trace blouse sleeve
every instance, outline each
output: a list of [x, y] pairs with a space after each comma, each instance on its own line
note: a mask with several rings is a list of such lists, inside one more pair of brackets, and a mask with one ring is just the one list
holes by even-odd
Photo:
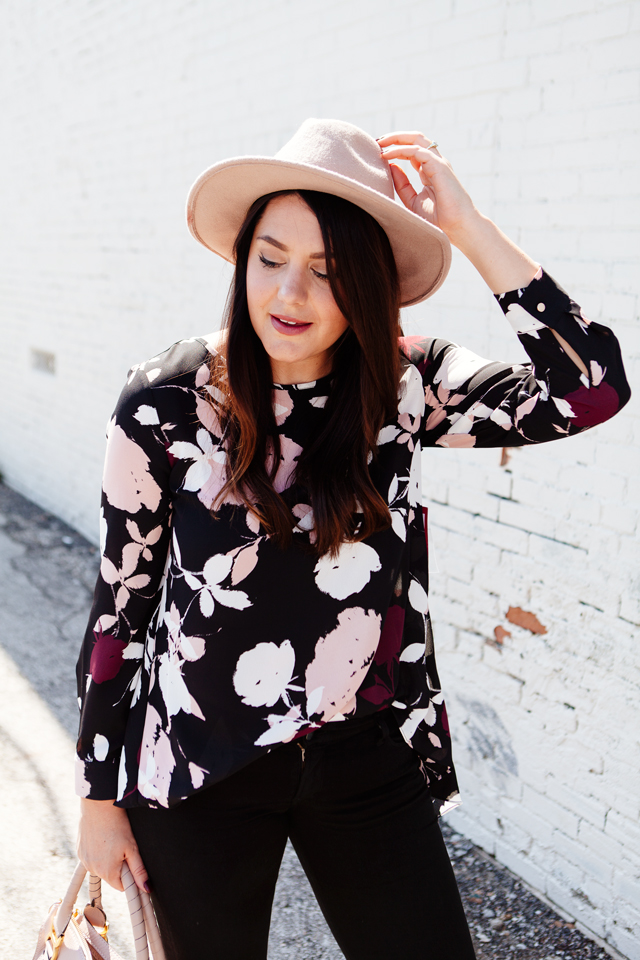
[[119, 761], [129, 709], [139, 694], [146, 629], [157, 606], [168, 551], [171, 507], [167, 446], [146, 373], [134, 367], [107, 429], [107, 448], [103, 480], [101, 520], [101, 564], [90, 617], [77, 666], [78, 695], [81, 714], [78, 743], [77, 793], [91, 799], [115, 799], [117, 792]]
[[[401, 340], [403, 352], [420, 370], [424, 382], [426, 407], [421, 437], [423, 446], [462, 447], [517, 446], [548, 441], [577, 433], [607, 420], [626, 404], [630, 396], [617, 339], [609, 328], [586, 320], [579, 306], [542, 269], [527, 287], [496, 296], [531, 360], [527, 365], [485, 361], [467, 349], [447, 341], [412, 337]], [[552, 330], [557, 332], [582, 360], [589, 375], [582, 373], [554, 336]]]

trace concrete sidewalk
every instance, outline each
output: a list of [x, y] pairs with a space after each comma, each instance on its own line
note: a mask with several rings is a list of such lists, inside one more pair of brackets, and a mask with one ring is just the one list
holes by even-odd
[[[98, 565], [98, 552], [72, 529], [0, 483], [0, 762], [4, 783], [0, 798], [1, 843], [0, 848], [0, 960], [31, 960], [38, 931], [50, 904], [64, 893], [75, 865], [75, 839], [78, 803], [73, 791], [73, 760], [77, 718], [75, 691], [75, 660], [85, 627]], [[270, 960], [339, 960], [342, 955], [325, 923], [293, 851], [289, 848], [282, 867], [274, 908], [269, 954]], [[111, 942], [126, 960], [133, 960], [128, 912], [122, 895], [106, 887], [105, 901], [112, 931]]]
[[[83, 635], [98, 564], [97, 551], [76, 532], [0, 483], [0, 768], [3, 772], [3, 789], [0, 795], [2, 842], [0, 846], [0, 960], [31, 960], [38, 930], [50, 904], [63, 894], [75, 866], [75, 837], [78, 803], [73, 793], [73, 746], [77, 722], [74, 669], [80, 639]], [[606, 956], [600, 948], [524, 888], [516, 878], [444, 825], [443, 830], [451, 853], [480, 960], [516, 957], [528, 960], [595, 960]], [[276, 890], [268, 960], [340, 960], [342, 955], [324, 921], [295, 855], [288, 847]], [[126, 960], [133, 960], [129, 922], [124, 897], [106, 887], [105, 903], [111, 924], [111, 942]]]

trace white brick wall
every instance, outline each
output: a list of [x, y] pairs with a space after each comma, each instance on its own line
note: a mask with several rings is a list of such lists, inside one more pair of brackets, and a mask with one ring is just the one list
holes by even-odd
[[[227, 155], [275, 151], [306, 116], [338, 116], [376, 133], [416, 127], [438, 139], [480, 206], [566, 286], [591, 317], [613, 325], [623, 344], [632, 381], [638, 383], [640, 336], [638, 316], [640, 97], [640, 3], [627, 0], [326, 0], [322, 5], [290, 0], [194, 0], [60, 0], [55, 5], [6, 0], [0, 11], [1, 154], [0, 320], [4, 348], [0, 356], [0, 466], [9, 482], [94, 538], [104, 427], [128, 366], [180, 338], [217, 327], [229, 272], [189, 238], [182, 216], [186, 191], [201, 168]], [[499, 467], [500, 451], [432, 451], [425, 455], [425, 484], [430, 506], [433, 606], [443, 680], [448, 691], [465, 802], [453, 822], [582, 923], [630, 958], [640, 958], [640, 801], [638, 719], [640, 593], [638, 404], [635, 399], [618, 419], [576, 439], [513, 453], [506, 467]], [[487, 356], [520, 360], [523, 354], [473, 269], [456, 257], [449, 282], [430, 302], [407, 312], [406, 329], [448, 336]], [[505, 620], [509, 606], [531, 611], [548, 628], [538, 636]], [[32, 349], [55, 354], [55, 374], [32, 368]], [[500, 650], [487, 644], [498, 624], [511, 631]]]

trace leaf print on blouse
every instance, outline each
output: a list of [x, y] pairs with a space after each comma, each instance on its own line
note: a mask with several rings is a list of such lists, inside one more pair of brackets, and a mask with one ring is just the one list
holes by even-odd
[[539, 335], [538, 331], [542, 329], [547, 329], [547, 325], [543, 323], [536, 317], [531, 314], [518, 303], [510, 303], [505, 315], [517, 335], [526, 334], [535, 338], [539, 339]]
[[[200, 500], [209, 510], [226, 481], [226, 452], [220, 443], [214, 443], [208, 430], [201, 428], [196, 433], [197, 446], [187, 441], [175, 441], [168, 447], [168, 453], [177, 459], [192, 460], [192, 464], [187, 470], [183, 483], [183, 490], [197, 493]], [[239, 504], [240, 500], [229, 492], [222, 502], [226, 504]]]
[[606, 367], [604, 370], [596, 361], [592, 360], [590, 364], [592, 386], [597, 387], [600, 385], [606, 373]]
[[289, 710], [286, 715], [282, 716], [270, 714], [267, 718], [269, 728], [262, 734], [258, 738], [255, 742], [255, 746], [266, 746], [278, 743], [285, 743], [290, 741], [301, 727], [307, 725], [307, 721], [303, 717], [299, 706], [294, 705]]
[[108, 530], [108, 526], [104, 511], [104, 506], [101, 505], [99, 519], [99, 533], [100, 555], [102, 556], [105, 552]]
[[172, 751], [169, 737], [162, 725], [161, 718], [153, 706], [147, 705], [139, 762], [138, 790], [143, 797], [155, 801], [162, 806], [168, 807], [168, 800], [171, 778], [176, 762]]
[[401, 432], [398, 426], [391, 424], [383, 427], [380, 431], [377, 438], [377, 446], [382, 445], [393, 441]]
[[[415, 708], [411, 710], [407, 718], [400, 727], [400, 731], [407, 742], [410, 742], [416, 731], [419, 724], [423, 722], [430, 726], [435, 724], [437, 717], [434, 700], [425, 708]], [[434, 742], [434, 733], [429, 733], [429, 738], [433, 745], [437, 747], [441, 746], [440, 739], [436, 736]]]
[[447, 448], [457, 448], [462, 449], [471, 448], [476, 445], [476, 437], [469, 434], [448, 434], [437, 439], [435, 445]]
[[138, 408], [135, 414], [133, 414], [134, 418], [143, 426], [150, 425], [159, 425], [159, 417], [156, 409], [153, 405], [143, 404], [138, 407]]
[[422, 379], [415, 366], [409, 364], [403, 374], [400, 381], [398, 411], [400, 415], [408, 415], [414, 418], [420, 418], [424, 411], [424, 396]]
[[425, 429], [428, 431], [438, 426], [447, 416], [447, 407], [452, 407], [457, 405], [461, 401], [465, 399], [465, 395], [454, 393], [440, 384], [434, 393], [431, 386], [427, 385], [424, 391], [426, 407], [432, 411], [426, 418]]
[[424, 394], [422, 380], [418, 372], [414, 366], [410, 365], [404, 370], [399, 384], [398, 395], [399, 400], [397, 424], [388, 424], [381, 429], [377, 439], [377, 446], [394, 441], [400, 444], [406, 443], [411, 452], [414, 448], [414, 435], [419, 431], [424, 410]]
[[244, 704], [254, 707], [266, 706], [272, 707], [281, 699], [290, 708], [292, 704], [287, 690], [302, 691], [303, 687], [291, 684], [295, 667], [295, 652], [289, 640], [284, 640], [279, 646], [273, 642], [260, 642], [253, 648], [242, 653], [238, 659], [233, 677], [234, 689]]
[[149, 458], [141, 447], [127, 436], [123, 429], [112, 418], [107, 430], [107, 446], [103, 482], [103, 490], [108, 503], [112, 506], [131, 514], [137, 513], [143, 506], [153, 512], [157, 510], [160, 504], [162, 492], [160, 487], [151, 474]]
[[350, 595], [359, 593], [370, 580], [371, 574], [382, 569], [379, 554], [370, 546], [362, 542], [347, 542], [340, 546], [337, 556], [326, 554], [319, 559], [314, 569], [316, 584], [321, 591], [338, 600], [344, 600]]
[[[410, 606], [425, 619], [426, 625], [426, 619], [429, 609], [429, 603], [427, 594], [421, 583], [417, 579], [412, 578], [408, 588], [407, 597]], [[399, 657], [399, 661], [405, 663], [416, 663], [425, 659], [427, 652], [425, 635], [425, 639], [408, 644], [402, 651]]]
[[145, 536], [143, 536], [136, 522], [130, 519], [126, 519], [126, 527], [133, 541], [142, 547], [142, 558], [149, 561], [153, 560], [153, 555], [149, 547], [155, 545], [161, 537], [163, 530], [163, 526], [159, 525], [153, 529]]
[[456, 390], [475, 375], [480, 370], [491, 362], [482, 358], [466, 348], [454, 344], [451, 349], [447, 351], [438, 369], [433, 378], [433, 383], [442, 384], [445, 389]]
[[256, 567], [258, 560], [258, 551], [260, 543], [263, 538], [259, 538], [247, 546], [239, 548], [235, 548], [231, 553], [234, 558], [231, 574], [231, 582], [234, 586], [246, 578]]
[[[405, 611], [403, 607], [394, 604], [388, 608], [384, 620], [379, 640], [374, 657], [374, 663], [378, 669], [373, 676], [373, 682], [365, 688], [361, 688], [358, 692], [358, 696], [369, 702], [376, 704], [381, 704], [392, 697], [395, 689], [394, 676], [394, 668], [399, 659], [399, 653], [402, 645], [405, 619]], [[424, 642], [421, 648], [424, 654], [425, 647]]]
[[[280, 435], [280, 461], [273, 482], [274, 489], [280, 494], [291, 485], [297, 464], [297, 460], [303, 450], [302, 446], [284, 435]], [[267, 473], [270, 474], [273, 466], [273, 459], [274, 455], [272, 446], [269, 445], [266, 460], [266, 465]]]
[[292, 507], [292, 512], [294, 516], [298, 518], [298, 522], [293, 529], [293, 533], [308, 533], [310, 542], [312, 544], [316, 542], [316, 535], [313, 508], [308, 504], [299, 503]]
[[118, 774], [117, 793], [116, 800], [121, 800], [123, 797], [127, 789], [127, 764], [126, 747], [123, 745], [120, 755]]
[[109, 740], [103, 735], [99, 733], [95, 735], [93, 745], [94, 757], [96, 761], [101, 762], [106, 759], [109, 751]]
[[305, 671], [305, 686], [309, 719], [317, 714], [322, 721], [328, 721], [355, 708], [355, 696], [363, 681], [376, 652], [381, 632], [381, 615], [358, 607], [343, 610], [338, 616], [338, 625], [316, 643], [314, 658]]
[[130, 597], [131, 591], [140, 590], [149, 584], [151, 578], [146, 574], [134, 575], [138, 565], [138, 561], [143, 550], [142, 544], [134, 543], [126, 543], [122, 550], [121, 569], [117, 568], [113, 562], [105, 555], [102, 557], [100, 569], [103, 580], [110, 585], [119, 584], [115, 597], [115, 607], [117, 613], [125, 607]]
[[282, 425], [293, 409], [293, 399], [287, 390], [278, 387], [273, 390], [273, 403], [275, 420], [278, 426]]
[[539, 382], [540, 393], [536, 393], [520, 403], [515, 409], [514, 417], [506, 410], [501, 407], [492, 409], [481, 401], [474, 402], [464, 414], [456, 412], [450, 418], [450, 427], [446, 435], [436, 440], [436, 445], [448, 447], [470, 447], [476, 444], [476, 436], [470, 436], [473, 427], [480, 421], [490, 420], [507, 432], [514, 427], [526, 439], [526, 435], [520, 427], [520, 421], [526, 416], [532, 412], [539, 400], [544, 401], [548, 400], [548, 392], [546, 386], [543, 382]]
[[[406, 543], [407, 529], [407, 512], [405, 504], [406, 498], [408, 478], [404, 477], [400, 478], [395, 474], [390, 484], [387, 497], [387, 502], [389, 506], [393, 530], [402, 541]], [[404, 482], [402, 487], [399, 485], [401, 480]]]
[[205, 564], [202, 573], [205, 581], [205, 585], [200, 594], [200, 608], [205, 616], [211, 616], [214, 609], [214, 600], [226, 606], [241, 610], [251, 606], [251, 602], [245, 592], [222, 587], [221, 584], [232, 571], [234, 559], [232, 555], [225, 555], [220, 554], [212, 556]]
[[589, 388], [582, 385], [574, 392], [566, 395], [565, 400], [572, 410], [573, 422], [576, 427], [585, 428], [599, 424], [612, 417], [619, 410], [620, 402], [618, 394], [610, 384], [600, 381], [596, 383], [594, 378], [593, 386]]
[[222, 437], [222, 432], [218, 416], [213, 405], [201, 392], [204, 391], [220, 404], [224, 403], [225, 396], [218, 388], [209, 384], [210, 374], [209, 366], [205, 363], [200, 366], [195, 376], [196, 398], [196, 412], [198, 419], [205, 429], [216, 437]]
[[205, 654], [205, 639], [198, 636], [185, 636], [181, 629], [181, 619], [175, 603], [172, 603], [170, 611], [164, 613], [164, 622], [168, 630], [169, 646], [167, 651], [158, 657], [157, 664], [159, 685], [169, 717], [175, 716], [181, 709], [184, 713], [195, 715], [201, 720], [205, 719], [197, 702], [189, 692], [183, 677], [182, 670], [185, 661], [196, 661]]
[[[236, 549], [226, 554], [214, 554], [205, 564], [202, 571], [191, 571], [183, 567], [180, 546], [174, 529], [172, 540], [174, 568], [174, 576], [182, 575], [198, 600], [201, 612], [207, 618], [212, 617], [215, 607], [215, 602], [240, 610], [252, 605], [246, 593], [240, 590], [235, 590], [220, 586], [231, 573], [231, 582], [235, 583], [247, 576], [256, 564], [258, 541], [241, 550]], [[232, 573], [238, 563], [238, 569], [235, 580]], [[248, 551], [247, 555], [243, 556]]]
[[190, 776], [194, 789], [198, 790], [203, 785], [205, 777], [210, 771], [200, 766], [193, 762], [190, 762], [188, 767]]
[[104, 633], [102, 625], [99, 620], [94, 631], [95, 643], [92, 650], [89, 669], [91, 678], [95, 683], [99, 684], [115, 678], [119, 672], [123, 659], [123, 652], [126, 646], [125, 642], [110, 634]]
[[409, 585], [408, 592], [408, 599], [412, 608], [425, 616], [429, 610], [429, 603], [427, 594], [421, 583], [416, 579], [412, 579]]
[[410, 506], [417, 507], [422, 504], [421, 485], [421, 444], [417, 443], [413, 452], [409, 478], [408, 493], [408, 501]]

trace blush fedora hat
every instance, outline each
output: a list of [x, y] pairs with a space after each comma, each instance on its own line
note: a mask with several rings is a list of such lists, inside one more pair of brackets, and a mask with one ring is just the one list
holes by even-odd
[[187, 202], [187, 222], [192, 235], [206, 247], [230, 262], [234, 261], [233, 247], [236, 237], [250, 207], [260, 197], [273, 192], [287, 190], [312, 190], [336, 195], [356, 204], [374, 217], [387, 234], [394, 254], [400, 280], [402, 305], [408, 305], [425, 300], [441, 286], [449, 270], [451, 259], [451, 248], [447, 237], [440, 229], [410, 211], [396, 200], [391, 172], [375, 139], [354, 125], [338, 120], [308, 119], [274, 157], [256, 156], [241, 156], [218, 162], [203, 172], [191, 187]]

